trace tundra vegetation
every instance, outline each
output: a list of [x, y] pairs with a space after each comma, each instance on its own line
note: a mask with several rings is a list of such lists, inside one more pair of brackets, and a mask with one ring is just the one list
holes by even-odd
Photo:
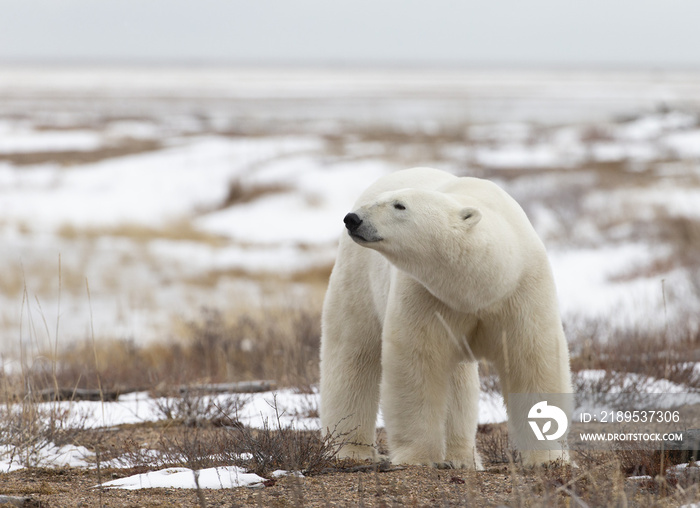
[[[700, 469], [683, 453], [638, 449], [574, 453], [575, 466], [522, 469], [503, 423], [480, 423], [476, 440], [486, 471], [447, 470], [334, 460], [344, 435], [321, 436], [317, 428], [303, 426], [318, 419], [317, 395], [321, 305], [344, 215], [359, 189], [389, 170], [422, 165], [495, 180], [521, 203], [548, 248], [558, 286], [577, 392], [605, 393], [656, 386], [660, 379], [687, 393], [700, 393], [700, 149], [700, 100], [691, 87], [636, 78], [614, 83], [602, 75], [586, 83], [617, 99], [627, 83], [629, 95], [616, 112], [603, 99], [584, 112], [575, 77], [560, 75], [557, 82], [572, 98], [533, 94], [527, 82], [501, 81], [503, 96], [465, 77], [464, 91], [446, 98], [439, 90], [414, 86], [397, 95], [394, 81], [354, 96], [233, 97], [200, 90], [185, 77], [166, 95], [155, 85], [134, 96], [114, 89], [81, 87], [81, 72], [75, 71], [76, 92], [42, 85], [43, 74], [0, 84], [0, 210], [0, 240], [9, 247], [0, 263], [1, 340], [0, 405], [0, 499], [26, 505], [221, 506], [676, 506], [700, 502]], [[266, 478], [258, 487], [124, 490], [99, 486], [109, 481], [176, 466], [198, 471], [235, 465]], [[213, 393], [219, 387], [266, 380], [304, 402], [291, 408], [273, 397], [262, 425], [250, 425], [245, 412], [257, 399], [254, 393]], [[139, 400], [153, 408], [149, 419], [98, 425], [82, 399], [92, 397], [104, 422], [121, 400]], [[499, 384], [491, 365], [479, 364], [482, 393], [498, 396]], [[680, 99], [666, 103], [654, 95], [657, 86], [668, 86]], [[70, 450], [77, 456], [58, 465], [57, 450]], [[304, 475], [271, 476], [275, 470], [298, 471]], [[387, 449], [381, 428], [376, 439], [381, 453]], [[202, 188], [188, 178], [192, 173], [208, 183]], [[544, 85], [552, 77], [534, 75]], [[305, 230], [296, 220], [312, 220]]]

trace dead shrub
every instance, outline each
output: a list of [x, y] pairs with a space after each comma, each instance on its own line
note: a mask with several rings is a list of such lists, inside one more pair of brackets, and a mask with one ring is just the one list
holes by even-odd
[[205, 412], [210, 413], [208, 422], [204, 422], [199, 411], [195, 411], [201, 423], [190, 427], [179, 425], [162, 434], [159, 440], [159, 449], [155, 455], [159, 464], [184, 465], [193, 469], [234, 464], [245, 468], [264, 477], [276, 470], [301, 471], [306, 475], [317, 474], [335, 464], [335, 455], [342, 444], [341, 437], [330, 434], [324, 436], [318, 431], [297, 430], [293, 425], [283, 425], [275, 398], [273, 405], [275, 416], [272, 420], [265, 420], [261, 429], [246, 428], [237, 419], [237, 410], [214, 403], [209, 403]]
[[484, 463], [493, 464], [511, 464], [519, 461], [520, 457], [519, 452], [515, 450], [510, 442], [505, 424], [479, 424], [477, 434], [477, 447]]
[[188, 390], [181, 394], [165, 397], [157, 397], [155, 404], [156, 408], [164, 419], [180, 423], [186, 427], [204, 427], [208, 426], [241, 425], [237, 420], [238, 410], [247, 402], [244, 394], [229, 394], [217, 397], [193, 390]]
[[274, 421], [265, 420], [262, 429], [252, 429], [240, 426], [229, 427], [230, 437], [239, 444], [238, 450], [242, 457], [251, 457], [246, 460], [246, 467], [259, 475], [264, 476], [275, 470], [280, 469], [291, 471], [300, 471], [307, 475], [317, 474], [334, 464], [336, 454], [342, 445], [344, 436], [338, 436], [333, 433], [323, 435], [318, 431], [311, 431], [299, 430], [290, 425], [282, 425], [276, 400], [272, 403], [275, 414]]
[[54, 405], [39, 405], [28, 396], [22, 402], [8, 403], [0, 407], [0, 456], [4, 455], [11, 462], [18, 463], [26, 467], [35, 467], [40, 465], [41, 455], [41, 450], [54, 444], [59, 446], [72, 442], [74, 437], [83, 427], [78, 417], [70, 418], [70, 411]]

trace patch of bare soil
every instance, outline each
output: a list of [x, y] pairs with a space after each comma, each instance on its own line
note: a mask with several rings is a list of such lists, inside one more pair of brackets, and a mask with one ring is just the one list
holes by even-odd
[[[135, 491], [99, 488], [97, 472], [78, 469], [30, 469], [1, 475], [0, 492], [5, 495], [28, 496], [41, 506], [62, 507], [101, 506], [139, 507], [152, 506], [204, 506], [217, 507], [256, 506], [275, 507], [298, 506], [365, 506], [369, 507], [396, 506], [495, 506], [512, 501], [513, 485], [508, 474], [503, 468], [482, 472], [459, 470], [439, 470], [426, 467], [413, 466], [399, 471], [381, 472], [338, 472], [303, 478], [289, 476], [271, 481], [264, 487], [214, 490], [206, 489], [199, 491], [183, 489], [147, 489]], [[128, 470], [109, 470], [100, 472], [104, 482], [136, 472]], [[533, 477], [524, 481], [518, 488], [530, 486], [538, 481]]]

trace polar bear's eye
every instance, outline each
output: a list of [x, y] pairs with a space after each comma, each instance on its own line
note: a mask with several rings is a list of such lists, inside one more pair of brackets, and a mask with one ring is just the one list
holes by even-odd
[[395, 209], [400, 210], [404, 210], [406, 209], [404, 205], [400, 203], [395, 203], [394, 206]]

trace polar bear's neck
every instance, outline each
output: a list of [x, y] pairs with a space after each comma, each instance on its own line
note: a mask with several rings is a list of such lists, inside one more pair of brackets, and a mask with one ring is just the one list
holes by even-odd
[[494, 258], [488, 251], [479, 253], [463, 253], [445, 250], [433, 256], [430, 260], [419, 262], [408, 259], [397, 259], [391, 260], [396, 266], [421, 284], [436, 298], [453, 310], [464, 313], [477, 313], [501, 301], [514, 291], [520, 278], [520, 270], [519, 263], [515, 262], [506, 267], [493, 262]]

